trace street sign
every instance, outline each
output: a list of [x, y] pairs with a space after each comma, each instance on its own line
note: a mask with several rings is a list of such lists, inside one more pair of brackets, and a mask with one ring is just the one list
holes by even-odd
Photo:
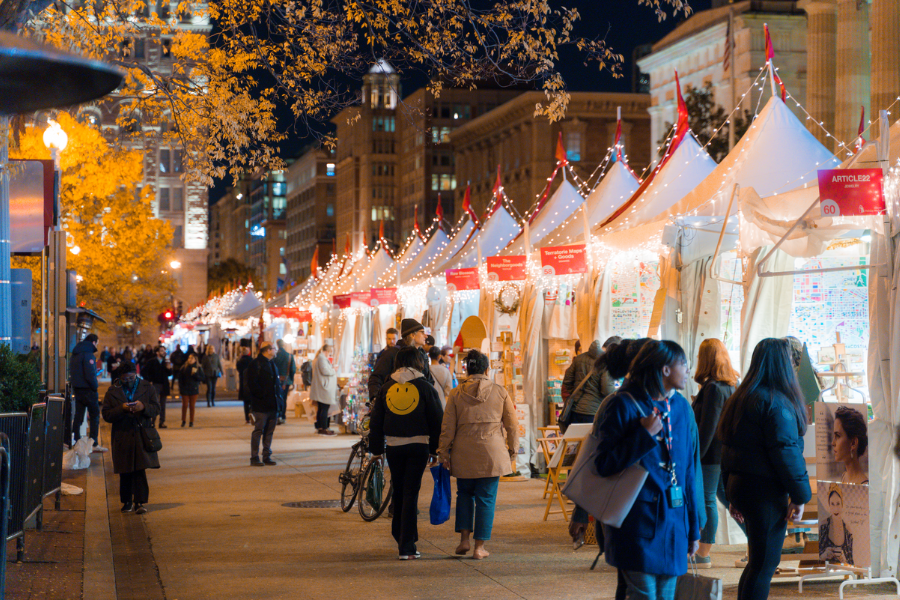
[[879, 215], [885, 214], [886, 208], [883, 192], [883, 174], [881, 168], [873, 169], [848, 169], [818, 170], [818, 176], [821, 212], [824, 217]]

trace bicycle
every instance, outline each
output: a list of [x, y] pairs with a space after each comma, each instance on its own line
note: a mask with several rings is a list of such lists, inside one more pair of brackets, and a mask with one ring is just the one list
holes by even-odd
[[370, 522], [376, 520], [384, 511], [390, 503], [392, 495], [392, 484], [388, 465], [383, 455], [373, 458], [369, 461], [361, 478], [358, 493], [358, 506], [359, 512], [364, 521]]
[[345, 512], [349, 512], [355, 503], [360, 486], [361, 477], [367, 465], [368, 453], [368, 422], [364, 421], [365, 428], [361, 438], [357, 443], [352, 446], [350, 456], [345, 469], [339, 476], [339, 482], [341, 485], [341, 509]]

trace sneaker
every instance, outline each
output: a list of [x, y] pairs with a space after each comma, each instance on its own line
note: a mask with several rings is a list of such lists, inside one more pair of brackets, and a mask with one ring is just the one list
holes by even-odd
[[123, 504], [123, 506], [120, 512], [125, 513], [131, 512], [134, 510], [133, 505], [131, 502], [127, 502]]
[[693, 560], [697, 569], [712, 569], [712, 561], [711, 556], [702, 557], [700, 556], [694, 556]]
[[260, 467], [264, 466], [263, 462], [258, 458], [251, 458], [250, 461], [250, 466], [253, 466]]
[[262, 461], [264, 465], [268, 465], [272, 466], [277, 465], [277, 461], [274, 460], [270, 458], [266, 458]]
[[399, 560], [413, 560], [418, 559], [421, 557], [421, 553], [417, 551], [413, 554], [403, 555], [399, 555]]
[[142, 504], [138, 503], [136, 504], [135, 505], [135, 514], [146, 514], [148, 511], [146, 507]]
[[160, 423], [158, 427], [158, 428], [163, 429], [168, 428], [168, 426], [163, 423]]
[[325, 429], [321, 431], [321, 435], [332, 436], [336, 435], [336, 432], [332, 430], [328, 429]]
[[108, 449], [99, 445], [94, 445], [93, 448], [92, 452], [95, 453], [105, 453], [109, 451]]
[[736, 560], [734, 564], [735, 568], [744, 568], [747, 566], [748, 562], [748, 554], [744, 553], [746, 554], [740, 559]]
[[282, 425], [286, 423], [286, 419], [284, 418], [278, 418], [276, 424], [278, 425]]

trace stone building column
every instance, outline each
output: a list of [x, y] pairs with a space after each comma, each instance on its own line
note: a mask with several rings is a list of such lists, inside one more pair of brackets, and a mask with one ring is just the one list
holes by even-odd
[[[900, 95], [900, 24], [900, 2], [896, 0], [872, 0], [870, 15], [871, 29], [871, 107], [874, 112], [888, 108]], [[892, 120], [896, 120], [898, 112], [895, 108]]]
[[807, 122], [808, 129], [822, 144], [829, 148], [833, 146], [833, 142], [822, 129], [823, 126], [830, 133], [834, 133], [835, 117], [836, 39], [836, 11], [835, 0], [803, 0], [798, 6], [807, 12], [807, 61], [808, 69], [806, 109], [815, 120], [822, 123], [822, 127], [812, 121]]
[[[851, 148], [858, 134], [858, 129], [861, 105], [865, 108], [866, 120], [871, 119], [870, 104], [871, 89], [870, 85], [871, 69], [871, 57], [869, 39], [869, 3], [855, 0], [838, 0], [837, 15], [836, 105], [834, 136]], [[834, 152], [838, 152], [839, 148], [835, 142]]]

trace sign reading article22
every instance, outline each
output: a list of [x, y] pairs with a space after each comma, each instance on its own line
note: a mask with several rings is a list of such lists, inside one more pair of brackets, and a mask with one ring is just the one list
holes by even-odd
[[881, 168], [874, 169], [848, 169], [818, 170], [818, 178], [821, 210], [824, 217], [847, 216], [882, 215], [887, 211], [883, 191], [883, 174]]
[[563, 275], [585, 273], [587, 269], [586, 253], [584, 243], [575, 245], [541, 248], [542, 275]]

